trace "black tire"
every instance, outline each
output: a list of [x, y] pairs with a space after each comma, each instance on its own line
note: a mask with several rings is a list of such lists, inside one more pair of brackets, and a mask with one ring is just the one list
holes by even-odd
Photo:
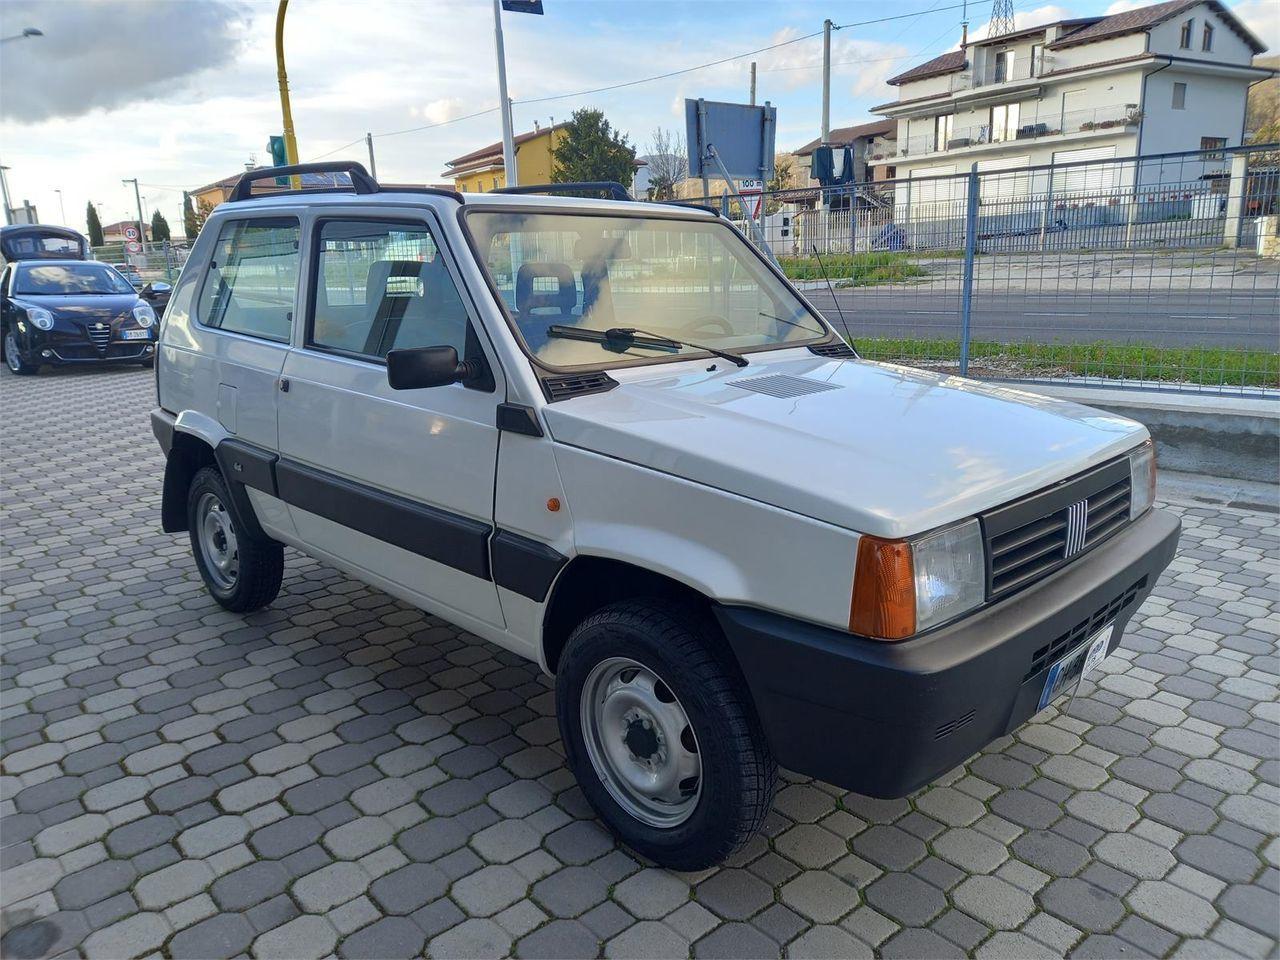
[[[187, 501], [188, 528], [194, 557], [207, 589], [217, 602], [229, 611], [240, 613], [258, 610], [270, 604], [279, 593], [283, 575], [283, 546], [276, 541], [260, 536], [255, 537], [235, 524], [230, 495], [223, 477], [215, 467], [205, 467], [197, 472], [189, 487]], [[213, 497], [235, 536], [237, 567], [234, 577], [215, 573], [201, 545], [202, 501], [207, 497]]]
[[[591, 615], [575, 628], [560, 658], [556, 677], [557, 715], [568, 761], [590, 805], [624, 843], [658, 864], [679, 871], [697, 870], [720, 864], [740, 848], [762, 827], [777, 788], [777, 770], [745, 685], [734, 663], [729, 662], [715, 621], [703, 611], [666, 600], [640, 599], [614, 603]], [[701, 793], [689, 817], [675, 826], [659, 827], [642, 821], [617, 802], [594, 765], [586, 743], [582, 705], [586, 684], [596, 666], [619, 656], [642, 665], [670, 688], [691, 725], [701, 766]]]
[[33, 364], [26, 361], [18, 350], [9, 351], [10, 332], [7, 327], [0, 335], [0, 355], [12, 373], [22, 376], [33, 376], [39, 372], [39, 364]]

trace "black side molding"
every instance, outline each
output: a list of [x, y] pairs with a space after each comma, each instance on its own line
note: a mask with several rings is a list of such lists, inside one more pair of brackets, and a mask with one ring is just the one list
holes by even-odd
[[278, 496], [285, 502], [381, 540], [483, 579], [490, 579], [488, 541], [492, 528], [488, 524], [433, 508], [282, 459], [274, 466]]
[[273, 496], [279, 496], [275, 480], [274, 467], [279, 459], [277, 455], [255, 445], [233, 439], [224, 439], [218, 444], [215, 453], [224, 478], [260, 490]]
[[150, 418], [153, 433], [167, 458], [172, 449], [176, 418], [173, 414], [162, 408], [157, 407], [151, 411]]
[[523, 405], [504, 402], [497, 405], [496, 422], [497, 428], [501, 431], [511, 432], [541, 438], [544, 434], [533, 408]]
[[492, 540], [493, 579], [497, 585], [539, 602], [544, 601], [552, 583], [567, 561], [566, 557], [548, 545], [505, 530], [499, 530]]

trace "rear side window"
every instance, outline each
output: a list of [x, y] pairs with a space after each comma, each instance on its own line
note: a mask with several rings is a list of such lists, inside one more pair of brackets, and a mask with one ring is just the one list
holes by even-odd
[[327, 220], [320, 225], [316, 263], [315, 305], [309, 345], [374, 358], [384, 358], [390, 350], [426, 346], [452, 346], [464, 356], [469, 318], [460, 295], [428, 224], [362, 220]]
[[225, 221], [220, 230], [211, 262], [201, 290], [197, 313], [198, 321], [207, 326], [282, 343], [288, 343], [294, 314], [299, 261], [299, 223], [292, 217]]

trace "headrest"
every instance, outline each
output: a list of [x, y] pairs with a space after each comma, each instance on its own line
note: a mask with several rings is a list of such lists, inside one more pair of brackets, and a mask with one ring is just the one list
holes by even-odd
[[[565, 312], [572, 310], [579, 298], [573, 271], [567, 264], [555, 262], [533, 262], [523, 264], [518, 271], [516, 279], [516, 309], [521, 314], [540, 308], [553, 308]], [[557, 288], [553, 291], [534, 291], [534, 281], [539, 278], [554, 278]]]

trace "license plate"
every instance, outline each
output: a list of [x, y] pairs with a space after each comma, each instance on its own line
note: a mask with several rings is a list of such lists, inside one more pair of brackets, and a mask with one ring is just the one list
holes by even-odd
[[1114, 629], [1114, 624], [1109, 624], [1101, 629], [1075, 651], [1055, 663], [1049, 671], [1037, 710], [1043, 709], [1074, 683], [1081, 681], [1106, 657]]
[[150, 331], [145, 329], [137, 330], [124, 330], [120, 332], [121, 339], [126, 340], [143, 340], [148, 339], [150, 335]]

